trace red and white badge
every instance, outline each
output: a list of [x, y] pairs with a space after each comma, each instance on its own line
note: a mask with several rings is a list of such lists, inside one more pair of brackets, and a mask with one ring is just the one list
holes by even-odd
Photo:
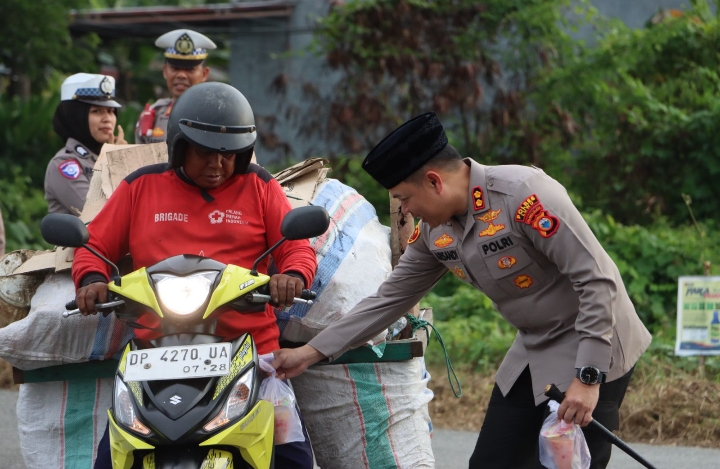
[[73, 180], [78, 178], [82, 172], [79, 163], [73, 159], [69, 159], [58, 165], [58, 169], [64, 178]]

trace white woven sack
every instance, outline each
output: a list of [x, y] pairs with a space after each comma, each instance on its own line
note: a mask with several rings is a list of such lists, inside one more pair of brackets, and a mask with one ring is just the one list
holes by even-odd
[[282, 339], [294, 342], [307, 342], [314, 337], [330, 323], [346, 313], [362, 299], [376, 292], [378, 287], [391, 273], [391, 250], [389, 241], [390, 229], [379, 222], [373, 206], [354, 189], [334, 179], [327, 179], [316, 188], [312, 204], [327, 208], [331, 218], [330, 226], [326, 233], [309, 241], [317, 253], [318, 269], [311, 289], [319, 294], [313, 306], [295, 305], [286, 311], [276, 311]]
[[431, 426], [428, 410], [428, 403], [434, 394], [426, 386], [430, 378], [425, 370], [423, 358], [416, 358], [408, 361], [367, 364], [313, 366], [301, 375], [293, 379], [293, 385], [309, 434], [319, 466], [323, 468], [341, 469], [384, 468], [434, 468], [434, 458], [431, 447]]
[[92, 469], [96, 456], [98, 444], [104, 432], [107, 421], [107, 410], [111, 404], [113, 378], [23, 384], [20, 388], [17, 406], [17, 414], [20, 445], [26, 469], [44, 469], [48, 468], [71, 469]]
[[132, 331], [119, 321], [112, 314], [105, 318], [102, 314], [89, 316], [76, 315], [68, 318], [61, 317], [67, 302], [75, 298], [75, 290], [69, 271], [49, 274], [37, 290], [31, 301], [30, 311], [27, 317], [0, 329], [0, 357], [19, 369], [28, 370], [56, 365], [106, 359], [116, 354], [129, 338]]

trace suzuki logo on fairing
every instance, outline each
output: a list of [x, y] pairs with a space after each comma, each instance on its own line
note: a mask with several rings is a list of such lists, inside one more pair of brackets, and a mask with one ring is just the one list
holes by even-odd
[[178, 395], [174, 395], [168, 400], [174, 405], [178, 405], [182, 400], [182, 398]]

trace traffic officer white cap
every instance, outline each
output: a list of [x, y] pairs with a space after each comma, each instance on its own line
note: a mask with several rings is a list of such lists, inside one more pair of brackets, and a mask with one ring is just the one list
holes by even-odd
[[164, 54], [167, 62], [174, 66], [184, 68], [191, 68], [201, 63], [208, 55], [207, 50], [216, 49], [216, 44], [206, 36], [195, 31], [187, 29], [177, 29], [164, 34], [155, 41], [155, 46], [166, 49]]
[[115, 108], [123, 107], [119, 103], [114, 100], [115, 94], [115, 79], [110, 76], [99, 74], [78, 73], [66, 78], [61, 87], [61, 101], [70, 101], [75, 100], [99, 106]]

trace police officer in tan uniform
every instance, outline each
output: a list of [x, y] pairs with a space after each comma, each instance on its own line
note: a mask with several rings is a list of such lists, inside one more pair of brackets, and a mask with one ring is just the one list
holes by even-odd
[[[325, 358], [332, 360], [351, 348], [360, 346], [412, 308], [448, 271], [488, 295], [504, 319], [517, 328], [516, 338], [498, 370], [488, 409], [469, 468], [542, 468], [538, 460], [538, 437], [546, 412], [544, 386], [554, 382], [567, 396], [558, 410], [559, 417], [586, 427], [592, 417], [612, 430], [619, 427], [618, 411], [636, 362], [652, 338], [638, 317], [626, 291], [617, 268], [572, 203], [564, 187], [537, 168], [518, 166], [485, 166], [461, 157], [449, 143], [435, 113], [426, 113], [406, 123], [380, 142], [367, 157], [362, 166], [400, 202], [403, 212], [421, 218], [397, 267], [374, 295], [363, 300], [344, 317], [331, 325], [299, 349], [279, 349], [274, 363], [280, 378], [293, 378], [311, 364]], [[592, 429], [583, 429], [592, 455], [592, 469], [605, 468], [610, 459], [611, 445]]]
[[168, 121], [172, 107], [176, 99], [189, 87], [206, 81], [210, 70], [204, 63], [208, 55], [207, 50], [216, 49], [215, 43], [204, 35], [188, 29], [178, 29], [162, 35], [156, 40], [155, 45], [164, 49], [165, 63], [163, 67], [163, 74], [172, 97], [160, 99], [151, 105], [147, 104], [140, 116], [135, 129], [135, 143], [156, 143], [165, 141]]
[[118, 126], [118, 136], [114, 134], [117, 121], [116, 110], [122, 106], [115, 100], [115, 82], [114, 77], [96, 74], [78, 73], [67, 78], [63, 83], [61, 89], [61, 101], [56, 109], [53, 119], [53, 128], [58, 135], [66, 141], [65, 146], [50, 160], [46, 172], [44, 184], [49, 213], [63, 213], [79, 215], [84, 205], [95, 162], [104, 143], [125, 144], [124, 136], [122, 127]]

